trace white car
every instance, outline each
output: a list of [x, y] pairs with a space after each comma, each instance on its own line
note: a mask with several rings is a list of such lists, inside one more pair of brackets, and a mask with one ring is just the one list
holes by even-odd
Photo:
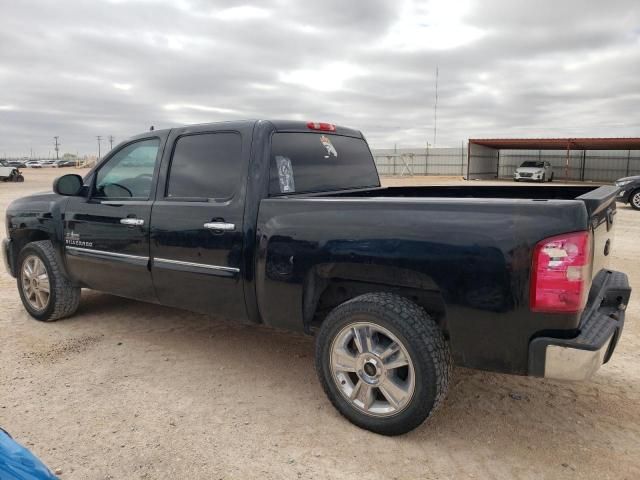
[[41, 162], [36, 160], [31, 160], [33, 161], [27, 161], [24, 165], [28, 168], [42, 168], [42, 166]]
[[550, 162], [546, 161], [525, 161], [514, 171], [514, 181], [526, 180], [542, 182], [549, 181], [549, 182], [553, 181], [553, 171]]

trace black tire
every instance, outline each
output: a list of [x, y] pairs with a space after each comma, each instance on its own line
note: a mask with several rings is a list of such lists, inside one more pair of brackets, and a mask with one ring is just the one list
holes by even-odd
[[546, 181], [546, 174], [543, 173], [542, 177], [540, 181], [540, 183], [545, 183]]
[[[423, 308], [403, 297], [395, 294], [381, 292], [361, 295], [338, 306], [329, 314], [323, 323], [317, 336], [315, 357], [317, 374], [325, 392], [332, 403], [341, 414], [357, 426], [384, 435], [399, 435], [410, 431], [423, 423], [442, 403], [446, 395], [452, 370], [452, 357], [448, 346], [439, 327]], [[364, 412], [352, 404], [339, 389], [331, 369], [331, 350], [334, 338], [351, 323], [355, 323], [355, 318], [379, 325], [392, 333], [406, 350], [412, 362], [415, 374], [415, 385], [413, 394], [405, 407], [397, 413], [390, 416], [378, 417]]]
[[20, 174], [15, 177], [15, 182], [19, 182], [18, 183], [24, 182], [24, 176]]
[[549, 182], [553, 182], [554, 177], [554, 173], [552, 172], [549, 179]]
[[640, 189], [638, 189], [634, 191], [629, 196], [629, 204], [632, 208], [636, 210], [640, 210]]
[[[23, 305], [29, 314], [35, 319], [41, 321], [53, 321], [73, 315], [76, 311], [79, 305], [81, 293], [81, 289], [72, 285], [70, 281], [64, 276], [54, 249], [50, 241], [46, 240], [29, 243], [22, 249], [18, 257], [17, 268], [17, 285]], [[49, 281], [49, 298], [45, 308], [39, 310], [33, 307], [27, 299], [22, 280], [22, 274], [25, 260], [31, 256], [37, 256], [44, 264]]]

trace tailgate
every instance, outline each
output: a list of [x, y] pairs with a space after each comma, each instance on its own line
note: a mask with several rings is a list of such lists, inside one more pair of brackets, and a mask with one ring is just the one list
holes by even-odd
[[590, 224], [593, 231], [593, 278], [602, 269], [608, 268], [609, 260], [612, 249], [615, 228], [616, 206], [616, 197], [620, 188], [614, 186], [602, 186], [576, 198], [584, 202], [588, 212]]

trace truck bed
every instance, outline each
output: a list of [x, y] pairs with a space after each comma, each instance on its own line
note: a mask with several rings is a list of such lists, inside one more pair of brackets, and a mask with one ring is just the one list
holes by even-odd
[[583, 200], [590, 216], [599, 211], [600, 206], [609, 204], [612, 198], [617, 194], [618, 188], [612, 185], [608, 186], [592, 185], [560, 186], [549, 185], [533, 186], [507, 185], [469, 186], [454, 186], [421, 186], [399, 187], [385, 187], [354, 191], [325, 194], [319, 196], [374, 198], [455, 198], [470, 199], [474, 198], [493, 199], [567, 200]]

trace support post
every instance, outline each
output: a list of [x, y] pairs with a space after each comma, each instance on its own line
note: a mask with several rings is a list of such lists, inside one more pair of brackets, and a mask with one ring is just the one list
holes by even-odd
[[570, 142], [568, 142], [567, 145], [566, 155], [565, 170], [565, 180], [568, 180], [569, 178], [569, 169], [570, 149]]
[[466, 179], [467, 181], [471, 179], [469, 177], [470, 173], [470, 163], [471, 159], [470, 154], [470, 142], [468, 142], [467, 145], [467, 174]]

